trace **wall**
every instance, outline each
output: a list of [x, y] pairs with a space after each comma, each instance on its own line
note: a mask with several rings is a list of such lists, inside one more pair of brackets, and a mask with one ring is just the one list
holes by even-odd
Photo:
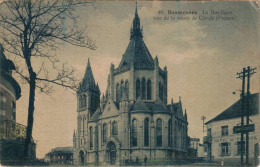
[[[213, 160], [216, 161], [220, 162], [224, 161], [224, 163], [240, 163], [240, 156], [237, 152], [237, 142], [240, 141], [240, 134], [234, 134], [233, 131], [233, 127], [236, 126], [241, 123], [241, 119], [239, 118], [234, 118], [234, 119], [218, 121], [212, 122], [207, 125], [207, 128], [211, 128], [212, 138], [212, 152]], [[255, 124], [255, 131], [249, 133], [249, 152], [250, 162], [253, 163], [254, 155], [254, 146], [255, 144], [260, 142], [260, 133], [259, 129], [260, 125], [259, 119], [260, 119], [259, 113], [258, 115], [250, 116], [250, 120], [252, 120], [253, 121], [249, 123], [251, 124]], [[220, 147], [221, 143], [223, 143], [226, 142], [230, 144], [230, 154], [225, 156], [221, 155], [221, 151]], [[228, 127], [228, 135], [226, 136], [222, 136], [221, 133], [221, 126], [225, 126], [227, 125]], [[244, 136], [244, 142], [245, 140], [245, 134]], [[244, 162], [245, 160], [245, 155], [244, 157]]]

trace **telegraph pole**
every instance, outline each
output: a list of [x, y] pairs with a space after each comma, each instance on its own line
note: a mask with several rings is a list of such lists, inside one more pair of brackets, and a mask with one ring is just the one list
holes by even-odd
[[207, 118], [203, 115], [201, 118], [201, 119], [203, 122], [203, 136], [204, 134], [204, 120]]
[[[249, 100], [250, 96], [250, 77], [255, 73], [257, 72], [253, 71], [257, 69], [255, 68], [251, 69], [249, 65], [248, 68], [243, 68], [243, 71], [239, 73], [237, 73], [238, 77], [236, 78], [242, 79], [242, 84], [241, 101], [242, 105], [241, 112], [241, 126], [243, 129], [244, 125], [244, 117], [245, 115], [246, 117], [246, 123], [245, 127], [249, 127], [250, 102]], [[249, 162], [249, 131], [251, 130], [247, 130], [245, 131], [241, 131], [241, 151], [240, 149], [241, 157], [241, 165], [243, 165], [244, 144], [244, 140], [243, 136], [245, 132], [246, 135], [246, 147], [245, 145], [246, 151], [246, 163], [248, 166]], [[245, 79], [247, 76], [247, 110], [246, 115], [245, 114], [244, 110], [245, 110], [244, 106], [245, 92]]]
[[[245, 78], [246, 68], [243, 68], [243, 71], [239, 73], [237, 73], [238, 77], [236, 78], [242, 79], [242, 85], [241, 100], [242, 105], [241, 108], [241, 126], [243, 129], [244, 121], [244, 100], [245, 84]], [[241, 157], [240, 156], [241, 160], [241, 165], [243, 165], [243, 158], [244, 142], [244, 134], [245, 133], [241, 132], [241, 149], [240, 153]]]
[[[250, 103], [249, 105], [250, 101], [250, 77], [255, 73], [257, 72], [253, 71], [257, 68], [250, 68], [250, 66], [248, 66], [247, 71], [247, 80], [248, 78], [247, 83], [247, 105], [246, 120], [246, 125], [249, 126], [249, 119]], [[249, 165], [249, 133], [247, 130], [246, 135], [246, 164]]]

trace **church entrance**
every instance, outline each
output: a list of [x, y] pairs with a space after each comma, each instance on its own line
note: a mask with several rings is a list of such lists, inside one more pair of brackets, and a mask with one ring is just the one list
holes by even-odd
[[116, 163], [116, 146], [113, 142], [109, 142], [107, 145], [107, 152], [108, 158], [110, 165], [115, 165]]
[[79, 153], [79, 165], [84, 165], [84, 152], [81, 150]]

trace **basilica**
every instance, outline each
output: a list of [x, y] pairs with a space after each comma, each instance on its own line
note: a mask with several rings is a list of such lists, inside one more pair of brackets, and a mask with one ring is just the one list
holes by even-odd
[[143, 40], [143, 34], [138, 13], [136, 9], [130, 33], [130, 41], [119, 65], [117, 67], [112, 63], [110, 67], [110, 73], [107, 80], [107, 89], [102, 95], [98, 85], [95, 81], [92, 71], [90, 61], [88, 61], [85, 74], [77, 92], [77, 129], [73, 135], [73, 163], [76, 165], [86, 165], [90, 164], [97, 165], [128, 165], [135, 164], [139, 165], [145, 163], [150, 164], [158, 162], [175, 161], [185, 159], [187, 154], [188, 142], [188, 137], [187, 133], [188, 129], [187, 112], [183, 111], [181, 97], [174, 103], [172, 99], [168, 105], [167, 98], [167, 80], [168, 74], [167, 67], [160, 68], [158, 57], [153, 58], [150, 53]]

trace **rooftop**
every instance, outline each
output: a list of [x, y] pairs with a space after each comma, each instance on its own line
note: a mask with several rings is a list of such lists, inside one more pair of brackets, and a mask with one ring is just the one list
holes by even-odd
[[[216, 121], [226, 120], [236, 118], [241, 117], [241, 107], [242, 103], [240, 98], [238, 101], [233, 104], [229, 107], [214, 118], [207, 122], [205, 123], [207, 124]], [[256, 94], [251, 94], [249, 97], [249, 107], [250, 105], [249, 114], [250, 116], [253, 115], [259, 114], [259, 93], [254, 93]], [[247, 100], [247, 96], [245, 99], [245, 103]], [[246, 108], [246, 102], [245, 104], [245, 110]], [[245, 111], [246, 113], [246, 110]]]

